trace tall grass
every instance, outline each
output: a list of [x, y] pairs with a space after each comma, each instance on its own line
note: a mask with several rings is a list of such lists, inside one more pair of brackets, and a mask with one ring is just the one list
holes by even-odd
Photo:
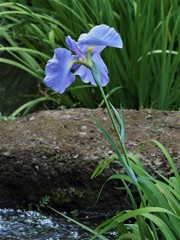
[[[180, 78], [178, 69], [180, 60], [179, 47], [180, 36], [178, 30], [180, 26], [180, 20], [178, 0], [158, 0], [152, 0], [146, 1], [136, 0], [104, 0], [100, 1], [94, 0], [59, 0], [33, 1], [28, 5], [29, 1], [23, 0], [4, 0], [0, 5], [0, 62], [13, 65], [26, 71], [32, 75], [41, 83], [44, 77], [44, 67], [48, 59], [52, 57], [54, 48], [65, 46], [64, 41], [65, 36], [69, 35], [76, 40], [80, 34], [89, 31], [92, 26], [104, 23], [115, 28], [120, 33], [123, 40], [124, 46], [121, 52], [114, 49], [108, 49], [103, 52], [103, 58], [109, 69], [110, 83], [106, 88], [106, 92], [111, 102], [116, 106], [121, 102], [124, 108], [140, 108], [173, 109], [178, 110], [180, 105]], [[72, 87], [68, 89], [64, 95], [60, 96], [44, 89], [44, 97], [53, 98], [57, 105], [65, 105], [69, 107], [76, 106], [82, 106], [93, 108], [103, 104], [101, 97], [94, 87], [87, 85], [82, 85], [81, 81], [77, 80]], [[2, 54], [5, 51], [10, 54], [10, 58], [4, 58]]]
[[[130, 163], [132, 171], [134, 171], [137, 177], [142, 196], [140, 206], [134, 197], [130, 186], [133, 182], [127, 175], [118, 173], [110, 177], [107, 181], [115, 179], [122, 181], [125, 186], [120, 188], [128, 193], [132, 206], [132, 209], [120, 212], [115, 216], [99, 225], [96, 229], [97, 233], [90, 239], [95, 239], [113, 229], [117, 230], [118, 239], [148, 239], [157, 240], [162, 239], [166, 240], [173, 239], [179, 239], [179, 235], [180, 213], [180, 178], [178, 170], [175, 164], [164, 146], [157, 141], [153, 140], [151, 141], [160, 148], [166, 157], [168, 162], [171, 167], [173, 176], [169, 178], [159, 174], [159, 179], [152, 177], [145, 169], [140, 161], [133, 155], [129, 154]], [[100, 163], [92, 176], [93, 178], [97, 176], [102, 172], [102, 167], [104, 170], [104, 164]], [[107, 167], [110, 163], [107, 163]]]

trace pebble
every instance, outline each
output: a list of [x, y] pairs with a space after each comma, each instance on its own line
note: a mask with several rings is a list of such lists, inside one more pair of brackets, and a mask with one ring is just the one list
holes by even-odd
[[85, 136], [86, 134], [86, 132], [79, 132], [79, 133], [81, 136]]
[[5, 152], [2, 154], [6, 157], [8, 157], [12, 154], [9, 152]]
[[35, 117], [33, 116], [29, 118], [30, 121], [34, 121], [35, 119]]
[[84, 125], [82, 126], [81, 126], [80, 130], [82, 131], [86, 131], [88, 127]]

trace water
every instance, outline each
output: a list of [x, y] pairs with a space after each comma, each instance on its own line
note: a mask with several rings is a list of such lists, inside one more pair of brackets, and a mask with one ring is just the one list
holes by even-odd
[[[0, 239], [5, 240], [9, 240], [13, 239], [20, 240], [75, 240], [86, 240], [90, 238], [87, 232], [75, 224], [74, 224], [59, 216], [55, 215], [46, 215], [42, 213], [35, 211], [16, 210], [7, 208], [5, 209], [0, 209]], [[109, 239], [114, 239], [114, 232]], [[86, 223], [88, 223], [87, 221], [86, 219]]]

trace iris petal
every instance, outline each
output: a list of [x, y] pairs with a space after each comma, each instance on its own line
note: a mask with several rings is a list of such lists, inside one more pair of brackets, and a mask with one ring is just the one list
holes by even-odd
[[101, 83], [102, 86], [106, 86], [108, 84], [109, 80], [108, 73], [108, 69], [106, 65], [99, 54], [93, 54], [92, 56], [92, 60], [93, 60], [96, 66], [100, 73], [102, 82]]
[[79, 75], [80, 76], [82, 81], [85, 83], [89, 83], [89, 82], [93, 85], [95, 86], [96, 84], [93, 77], [91, 72], [90, 69], [89, 69], [86, 67], [82, 65], [80, 65], [76, 71], [74, 73], [75, 75]]
[[78, 47], [77, 42], [74, 40], [69, 36], [67, 36], [66, 39], [65, 39], [68, 46], [70, 50], [74, 51], [76, 54], [78, 56], [82, 58], [84, 57], [84, 53], [83, 55], [82, 53]]
[[90, 30], [90, 32], [86, 34], [81, 34], [78, 40], [78, 48], [83, 49], [83, 52], [87, 51], [88, 47], [93, 47], [91, 46], [98, 47], [102, 47], [98, 49], [97, 49], [96, 53], [99, 53], [107, 46], [119, 48], [122, 48], [122, 41], [119, 34], [116, 32], [114, 28], [110, 28], [109, 26], [102, 24], [103, 25], [96, 26]]
[[53, 89], [55, 91], [61, 93], [63, 93], [68, 86], [75, 80], [75, 77], [73, 73], [71, 73], [72, 63], [77, 57], [72, 56], [70, 51], [66, 49], [62, 48], [58, 48], [54, 50], [54, 55], [52, 59], [48, 61], [48, 62], [45, 69], [46, 76], [44, 80], [45, 84], [49, 87]]
[[[100, 73], [102, 82], [101, 84], [102, 86], [106, 86], [109, 81], [108, 72], [108, 70], [104, 62], [99, 54], [94, 54], [93, 56], [92, 54], [92, 59], [96, 65]], [[92, 85], [96, 86], [97, 85], [94, 79], [90, 70], [86, 67], [82, 65], [74, 72], [75, 75], [79, 75], [84, 83], [88, 83], [89, 81]]]

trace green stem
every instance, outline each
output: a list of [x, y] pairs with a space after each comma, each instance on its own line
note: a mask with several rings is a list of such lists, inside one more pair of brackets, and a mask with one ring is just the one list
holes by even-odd
[[73, 66], [75, 64], [83, 65], [88, 68], [90, 68], [91, 67], [88, 62], [81, 60], [75, 60], [70, 64]]
[[120, 133], [114, 118], [111, 110], [110, 105], [108, 102], [103, 89], [102, 87], [101, 78], [100, 74], [95, 64], [93, 62], [93, 66], [90, 69], [94, 78], [94, 79], [97, 84], [97, 85], [99, 88], [105, 103], [109, 115], [114, 128], [121, 146], [126, 162], [122, 156], [121, 160], [124, 167], [127, 173], [130, 177], [131, 178], [133, 183], [138, 187], [138, 184], [137, 179], [133, 171], [130, 167], [130, 165], [128, 155], [124, 144], [122, 143]]
[[122, 144], [120, 133], [115, 121], [113, 115], [109, 104], [106, 98], [104, 91], [102, 87], [100, 87], [100, 90], [104, 100], [106, 106], [108, 111], [108, 113], [111, 119], [111, 121], [115, 130], [121, 146], [123, 152], [126, 160], [127, 162], [128, 164], [129, 162], [129, 161], [126, 149], [123, 143]]

